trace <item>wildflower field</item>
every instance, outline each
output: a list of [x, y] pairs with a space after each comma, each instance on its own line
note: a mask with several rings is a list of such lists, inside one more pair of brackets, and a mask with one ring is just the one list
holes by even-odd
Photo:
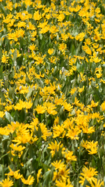
[[105, 177], [105, 4], [104, 0], [0, 0], [0, 187], [58, 187], [104, 187]]

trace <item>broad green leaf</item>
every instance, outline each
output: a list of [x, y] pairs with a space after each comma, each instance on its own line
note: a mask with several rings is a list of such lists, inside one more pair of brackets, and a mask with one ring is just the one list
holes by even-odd
[[34, 89], [29, 87], [29, 92], [27, 94], [26, 98], [29, 99], [31, 97], [33, 90]]
[[12, 120], [13, 121], [14, 121], [12, 116], [11, 116], [9, 112], [6, 111], [5, 113], [5, 117], [10, 124]]
[[16, 48], [13, 54], [13, 60], [15, 63], [17, 56], [17, 50]]

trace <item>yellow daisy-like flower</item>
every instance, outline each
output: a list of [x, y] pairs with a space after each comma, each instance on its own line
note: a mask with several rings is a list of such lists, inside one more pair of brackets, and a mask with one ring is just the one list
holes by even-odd
[[64, 151], [63, 154], [67, 161], [68, 162], [72, 161], [76, 161], [77, 159], [75, 155], [73, 155], [73, 151], [71, 151], [67, 150], [69, 151]]
[[53, 54], [54, 50], [55, 49], [48, 49], [48, 54], [51, 55]]
[[82, 168], [82, 173], [80, 173], [81, 177], [80, 175], [80, 181], [78, 182], [82, 184], [80, 185], [84, 185], [85, 180], [87, 180], [89, 182], [95, 182], [96, 178], [94, 177], [97, 176], [98, 173], [95, 168], [89, 167], [89, 170], [88, 168], [84, 166], [83, 170]]
[[69, 179], [68, 179], [66, 184], [66, 180], [59, 180], [61, 181], [57, 180], [56, 181], [56, 186], [59, 187], [73, 187], [73, 186], [70, 181]]
[[13, 181], [8, 178], [6, 179], [4, 179], [1, 183], [0, 181], [0, 186], [3, 187], [9, 187], [13, 186]]
[[[92, 187], [100, 187], [104, 186], [104, 181], [103, 181], [96, 179], [94, 183], [92, 182], [90, 182], [91, 186]], [[86, 187], [89, 187], [87, 184]]]
[[52, 150], [51, 151], [52, 158], [55, 154], [55, 152], [58, 152], [60, 148], [61, 150], [63, 146], [63, 143], [62, 145], [60, 141], [58, 144], [56, 140], [54, 143], [52, 141], [51, 144], [50, 143], [48, 149]]
[[34, 181], [34, 177], [30, 175], [26, 181], [23, 177], [21, 179], [24, 184], [28, 185], [32, 185]]
[[46, 107], [44, 106], [38, 105], [36, 109], [35, 109], [39, 115], [40, 114], [41, 114], [45, 113], [46, 109]]

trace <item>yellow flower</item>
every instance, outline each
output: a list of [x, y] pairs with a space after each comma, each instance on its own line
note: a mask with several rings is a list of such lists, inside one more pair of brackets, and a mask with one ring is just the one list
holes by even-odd
[[32, 119], [34, 120], [30, 123], [29, 128], [30, 128], [34, 131], [35, 130], [33, 129], [38, 130], [38, 121], [39, 123], [38, 118], [34, 118], [36, 119]]
[[58, 167], [64, 167], [64, 163], [60, 160], [59, 161], [55, 160], [57, 161], [51, 163], [51, 165], [55, 167], [56, 169], [56, 170], [60, 168]]
[[[30, 22], [29, 21], [27, 28], [29, 30], [35, 30], [35, 26]], [[34, 37], [35, 37], [37, 33], [35, 32], [37, 31], [34, 31], [31, 36]]]
[[55, 49], [48, 49], [48, 54], [51, 55], [53, 54], [54, 50]]
[[36, 46], [33, 44], [29, 46], [29, 49], [33, 51], [34, 49], [35, 51]]
[[14, 109], [17, 110], [22, 110], [22, 108], [30, 109], [32, 107], [32, 103], [30, 102], [25, 102], [21, 100], [18, 101], [20, 102], [15, 105], [17, 106], [14, 106]]
[[65, 164], [63, 167], [59, 167], [58, 175], [59, 175], [62, 180], [64, 180], [68, 178], [69, 177], [70, 169], [67, 169]]
[[37, 183], [39, 183], [39, 178], [41, 174], [42, 170], [43, 169], [39, 169], [37, 175]]
[[101, 105], [102, 111], [105, 111], [105, 100]]
[[40, 128], [43, 135], [42, 134], [42, 138], [46, 141], [47, 137], [51, 136], [52, 134], [53, 133], [49, 131], [51, 130], [48, 130], [45, 124], [41, 123], [39, 124], [40, 126]]
[[57, 116], [54, 121], [54, 125], [60, 124], [59, 123], [59, 117]]
[[24, 177], [21, 178], [22, 182], [27, 185], [32, 185], [34, 182], [34, 177], [30, 175], [29, 175], [27, 180], [24, 179]]
[[32, 103], [30, 102], [24, 102], [23, 105], [24, 103], [24, 108], [29, 109], [32, 107]]
[[40, 30], [40, 34], [44, 34], [49, 31], [50, 27], [48, 25], [46, 26]]
[[95, 142], [91, 141], [92, 142], [87, 142], [87, 149], [90, 155], [91, 154], [96, 154], [98, 149], [98, 141]]
[[95, 73], [97, 78], [101, 78], [102, 76], [102, 69], [103, 68], [100, 67], [96, 68]]
[[65, 131], [63, 126], [59, 125], [54, 125], [53, 130], [53, 138], [60, 137], [62, 137], [62, 139], [65, 135]]
[[19, 172], [21, 170], [18, 170], [14, 172], [14, 177], [15, 179], [19, 179], [23, 177], [22, 176]]
[[21, 100], [18, 101], [20, 102], [15, 105], [17, 106], [14, 106], [14, 109], [17, 110], [22, 110], [23, 106], [23, 101]]
[[55, 111], [56, 108], [54, 104], [52, 103], [45, 103], [47, 112], [48, 112], [48, 114], [56, 115], [57, 113], [56, 109]]
[[58, 31], [57, 26], [54, 25], [50, 27], [50, 32], [53, 34], [57, 32]]
[[83, 169], [82, 168], [82, 173], [79, 174], [81, 175], [80, 178], [79, 184], [80, 182], [83, 187], [85, 180], [85, 179], [89, 182], [95, 182], [96, 178], [94, 177], [97, 176], [98, 173], [95, 168], [89, 167], [89, 170], [85, 165]]
[[13, 145], [15, 144], [11, 144], [10, 147], [15, 151], [19, 151], [20, 152], [25, 149], [25, 147], [20, 145], [19, 147], [18, 144]]
[[66, 183], [66, 180], [58, 180], [54, 181], [56, 182], [56, 186], [59, 187], [73, 187], [73, 186], [70, 181], [68, 178]]
[[73, 108], [70, 103], [64, 102], [63, 105], [65, 110], [66, 110], [70, 112], [71, 112], [72, 108]]
[[4, 55], [3, 54], [1, 61], [1, 62], [6, 64], [7, 63], [8, 63], [7, 59], [9, 58], [7, 57]]
[[66, 168], [66, 165], [62, 162], [61, 161], [61, 160], [57, 161], [56, 161], [52, 163], [52, 166], [54, 166], [56, 171], [52, 174], [54, 174], [53, 177], [53, 181], [57, 180], [55, 179], [60, 179], [64, 180], [67, 179], [70, 172], [70, 170]]
[[9, 129], [6, 127], [2, 128], [4, 127], [0, 127], [0, 135], [3, 135], [8, 136], [10, 133]]
[[72, 161], [76, 161], [77, 159], [75, 155], [73, 155], [73, 151], [69, 151], [69, 149], [66, 153], [66, 151], [63, 151], [63, 154], [67, 161], [67, 162]]
[[86, 126], [84, 123], [82, 126], [83, 133], [90, 134], [94, 132], [95, 132], [95, 128], [93, 127], [89, 127], [87, 123]]
[[81, 88], [78, 87], [78, 92], [81, 93], [84, 91], [84, 86]]
[[94, 34], [95, 32], [93, 39], [97, 42], [99, 39], [100, 41], [101, 35], [97, 30], [94, 30]]
[[23, 29], [21, 29], [17, 30], [14, 34], [14, 40], [18, 41], [17, 40], [17, 38], [22, 37], [24, 36], [25, 32]]
[[65, 43], [61, 43], [60, 45], [59, 43], [59, 50], [63, 52], [64, 51], [66, 50], [67, 46]]
[[71, 89], [70, 94], [72, 95], [76, 92], [77, 88], [75, 88], [75, 87]]
[[[94, 182], [90, 182], [91, 186], [92, 187], [100, 187], [104, 186], [104, 181], [101, 182], [101, 180], [95, 179], [95, 181]], [[86, 187], [91, 187], [87, 185], [86, 185]]]
[[6, 179], [4, 179], [1, 183], [0, 181], [0, 186], [3, 187], [9, 187], [13, 186], [13, 181], [8, 178]]
[[54, 156], [55, 152], [58, 152], [60, 148], [61, 149], [63, 147], [63, 143], [62, 145], [60, 141], [58, 144], [56, 140], [54, 143], [52, 141], [51, 144], [50, 143], [48, 149], [51, 149], [51, 153], [52, 157]]
[[63, 33], [61, 34], [62, 40], [66, 41], [68, 38], [68, 34]]
[[91, 107], [97, 107], [99, 102], [95, 103], [92, 99], [91, 103]]
[[89, 55], [93, 54], [92, 53], [91, 48], [90, 50], [89, 46], [85, 45], [86, 46], [82, 46], [82, 49]]
[[41, 23], [40, 22], [38, 26], [39, 28], [43, 28], [48, 24], [47, 20], [46, 22]]
[[77, 35], [76, 35], [75, 39], [81, 41], [84, 39], [85, 35], [86, 34], [82, 32], [80, 33]]
[[81, 146], [85, 148], [89, 153], [90, 154], [96, 154], [97, 153], [98, 145], [98, 141], [94, 142], [92, 141], [88, 142], [90, 141], [82, 141]]
[[5, 114], [4, 112], [0, 111], [0, 118], [3, 118]]
[[58, 17], [58, 21], [61, 22], [64, 20], [65, 16], [62, 12]]
[[40, 114], [41, 114], [45, 113], [46, 109], [46, 107], [44, 106], [38, 105], [36, 109], [35, 109], [39, 115]]
[[26, 23], [22, 21], [19, 21], [18, 24], [17, 22], [18, 28], [24, 27], [25, 28], [26, 27]]
[[26, 0], [24, 1], [26, 5], [26, 6], [30, 6], [32, 4], [31, 0]]
[[65, 135], [72, 140], [76, 140], [77, 139], [78, 140], [79, 139], [78, 135], [79, 135], [81, 131], [78, 127], [74, 127], [76, 128], [69, 129], [67, 134]]
[[10, 172], [4, 175], [13, 176], [14, 176], [14, 172], [8, 165], [9, 171]]
[[34, 20], [35, 20], [39, 21], [41, 18], [41, 14], [40, 16], [39, 11], [36, 11], [34, 14]]

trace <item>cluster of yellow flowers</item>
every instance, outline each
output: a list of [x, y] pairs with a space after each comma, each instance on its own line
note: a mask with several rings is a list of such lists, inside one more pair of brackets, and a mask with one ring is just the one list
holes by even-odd
[[98, 187], [104, 186], [105, 161], [105, 134], [104, 132], [105, 124], [105, 47], [104, 43], [105, 39], [105, 7], [104, 0], [71, 0], [73, 1], [65, 0], [41, 0], [23, 0], [19, 1], [11, 0], [0, 0], [0, 165], [0, 187], [22, 186], [29, 185], [39, 187], [51, 186], [58, 187], [71, 187], [75, 186]]

